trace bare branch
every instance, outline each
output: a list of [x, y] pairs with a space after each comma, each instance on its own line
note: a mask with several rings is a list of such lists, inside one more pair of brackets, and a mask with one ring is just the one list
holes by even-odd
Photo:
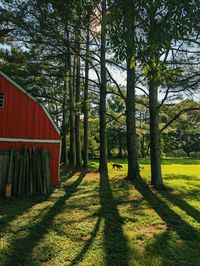
[[161, 133], [168, 127], [177, 119], [184, 113], [191, 111], [193, 111], [200, 110], [200, 107], [189, 107], [191, 108], [187, 108], [180, 111], [167, 123], [166, 122], [165, 126], [163, 126], [160, 130]]

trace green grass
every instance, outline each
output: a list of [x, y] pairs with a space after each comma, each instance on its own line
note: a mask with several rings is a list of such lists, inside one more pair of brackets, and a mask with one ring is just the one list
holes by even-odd
[[[159, 265], [174, 266], [200, 266], [200, 160], [180, 159], [163, 159], [163, 171], [164, 181], [168, 190], [159, 192], [148, 186], [142, 186], [136, 183], [132, 185], [124, 180], [127, 170], [127, 161], [118, 161], [123, 164], [123, 171], [112, 170], [109, 163], [109, 178], [99, 176], [97, 172], [72, 172], [61, 175], [61, 187], [54, 190], [50, 197], [28, 198], [21, 199], [13, 198], [0, 200], [0, 266], [73, 265], [94, 265], [123, 266], [130, 265], [155, 266]], [[147, 160], [141, 160], [141, 175], [148, 183], [150, 176], [150, 167]], [[93, 170], [98, 168], [98, 163], [94, 161], [90, 163]]]

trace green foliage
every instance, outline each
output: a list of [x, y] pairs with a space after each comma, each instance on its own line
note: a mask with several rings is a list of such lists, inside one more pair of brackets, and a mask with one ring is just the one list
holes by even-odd
[[99, 126], [99, 119], [93, 116], [89, 119], [89, 132], [88, 136], [89, 138], [89, 146], [88, 144], [89, 150], [89, 157], [92, 158], [99, 158]]
[[[200, 140], [200, 136], [199, 132], [200, 122], [199, 110], [193, 111], [192, 110], [187, 112], [183, 113], [162, 133], [162, 137], [163, 143], [162, 141], [163, 148], [165, 153], [169, 155], [170, 153], [171, 155], [177, 150], [183, 150], [189, 157], [191, 152], [200, 152], [200, 145], [199, 147]], [[180, 110], [189, 109], [194, 107], [198, 108], [199, 104], [193, 101], [187, 100], [179, 103], [179, 104], [167, 106], [163, 106], [161, 114], [161, 123], [165, 123], [174, 117]]]
[[169, 85], [170, 83], [173, 84], [177, 79], [181, 77], [182, 69], [177, 67], [178, 68], [171, 68], [171, 66], [167, 66], [164, 62], [160, 61], [152, 60], [152, 61], [149, 65], [145, 65], [143, 68], [144, 78], [148, 81], [154, 81], [159, 86], [166, 83], [166, 81]]
[[126, 156], [126, 132], [125, 127], [121, 126], [122, 127], [117, 126], [119, 127], [108, 127], [107, 133], [108, 139], [108, 156], [112, 158], [112, 156], [120, 158]]

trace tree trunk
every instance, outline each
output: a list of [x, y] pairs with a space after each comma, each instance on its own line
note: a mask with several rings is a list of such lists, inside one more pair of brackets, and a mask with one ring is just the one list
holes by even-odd
[[[80, 106], [81, 106], [80, 103], [80, 58], [78, 55], [76, 58], [76, 96], [76, 101], [75, 124], [75, 129], [76, 147], [76, 166], [79, 167], [81, 166], [81, 160], [82, 162], [81, 155], [81, 148], [80, 131], [80, 111], [81, 113]], [[80, 48], [79, 37], [77, 37], [77, 52], [80, 53]], [[79, 31], [78, 32], [79, 34]]]
[[66, 166], [68, 163], [67, 146], [66, 138], [67, 132], [67, 113], [66, 109], [67, 103], [67, 87], [66, 76], [64, 79], [63, 97], [63, 111], [62, 128], [62, 145], [61, 156], [61, 160]]
[[149, 84], [149, 97], [150, 117], [150, 146], [151, 166], [151, 184], [156, 187], [163, 187], [162, 173], [161, 168], [160, 144], [159, 120], [158, 98], [158, 88], [156, 84], [152, 81], [150, 81]]
[[191, 158], [190, 157], [190, 151], [186, 151], [187, 157]]
[[89, 76], [89, 63], [88, 59], [89, 53], [89, 25], [88, 25], [86, 43], [86, 54], [85, 71], [85, 76], [84, 93], [84, 139], [83, 156], [83, 165], [84, 167], [88, 167], [88, 108], [89, 104], [88, 100], [88, 94], [89, 84], [88, 80]]
[[69, 76], [69, 102], [70, 118], [69, 116], [70, 124], [70, 161], [70, 165], [73, 167], [77, 166], [76, 165], [76, 150], [75, 133], [75, 109], [74, 102], [75, 104], [74, 97], [74, 89], [72, 76], [71, 63], [71, 57], [69, 53], [68, 54], [68, 58]]
[[145, 137], [142, 133], [141, 142], [141, 157], [144, 158], [145, 158]]
[[118, 156], [121, 160], [123, 158], [122, 147], [122, 138], [121, 129], [118, 134], [118, 139], [119, 137], [118, 141], [119, 145]]
[[126, 118], [127, 136], [127, 140], [128, 162], [128, 174], [127, 178], [132, 181], [138, 179], [140, 179], [138, 159], [137, 149], [136, 136], [136, 124], [135, 113], [136, 115], [135, 106], [135, 65], [134, 60], [135, 52], [134, 29], [134, 12], [132, 2], [128, 0], [127, 13], [127, 37], [126, 41], [127, 51], [127, 84], [126, 107]]
[[106, 0], [102, 0], [102, 11], [101, 32], [101, 75], [100, 96], [100, 160], [99, 171], [102, 173], [107, 174], [108, 170], [107, 165], [107, 146], [106, 125], [106, 82], [107, 84], [106, 75]]

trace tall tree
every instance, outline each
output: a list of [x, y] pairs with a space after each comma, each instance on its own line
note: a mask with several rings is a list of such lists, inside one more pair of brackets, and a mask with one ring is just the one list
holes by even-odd
[[135, 95], [135, 88], [136, 76], [135, 72], [136, 62], [135, 56], [136, 58], [135, 27], [135, 9], [134, 4], [132, 0], [127, 0], [126, 3], [125, 21], [126, 25], [126, 51], [127, 73], [127, 84], [126, 107], [126, 116], [127, 138], [128, 162], [128, 176], [127, 176], [129, 180], [135, 180], [140, 179], [138, 159], [137, 149], [136, 132], [136, 115], [135, 100], [136, 102]]
[[75, 128], [76, 146], [76, 166], [79, 167], [81, 166], [82, 162], [81, 149], [80, 130], [80, 114], [81, 110], [80, 95], [81, 91], [80, 90], [80, 30], [77, 30], [76, 37], [76, 50], [78, 55], [76, 57], [76, 78], [75, 76], [76, 82], [76, 97], [75, 118]]
[[[140, 179], [138, 159], [137, 141], [136, 134], [135, 105], [136, 97], [135, 99], [136, 81], [136, 41], [135, 37], [136, 33], [136, 13], [135, 1], [131, 0], [121, 1], [113, 1], [111, 7], [112, 16], [110, 16], [110, 25], [109, 34], [114, 47], [115, 56], [116, 60], [120, 63], [126, 63], [127, 82], [126, 89], [126, 95], [125, 99], [126, 105], [126, 117], [127, 139], [128, 163], [128, 179], [131, 180]], [[121, 91], [120, 94], [123, 98], [123, 94]]]
[[73, 62], [72, 59], [70, 51], [70, 47], [68, 45], [68, 51], [67, 55], [68, 61], [68, 77], [69, 95], [69, 114], [70, 134], [70, 155], [69, 153], [70, 165], [73, 167], [77, 166], [76, 165], [76, 140], [75, 121], [75, 92], [74, 79], [72, 79], [72, 76], [75, 76], [76, 71], [75, 58], [74, 58]]
[[[61, 161], [66, 165], [68, 164], [68, 160], [67, 143], [66, 137], [67, 133], [67, 76], [67, 72], [65, 72], [64, 84], [63, 93], [63, 100], [62, 115], [63, 113], [62, 122], [62, 144], [61, 157]], [[66, 61], [65, 64], [65, 71], [67, 71], [66, 68]]]
[[89, 28], [89, 19], [88, 19], [86, 35], [86, 43], [85, 62], [85, 74], [84, 93], [84, 132], [84, 136], [83, 155], [83, 166], [86, 167], [88, 166], [88, 115], [89, 109], [88, 111], [89, 101], [88, 95], [89, 85], [89, 60], [88, 62], [89, 56], [89, 43], [90, 39]]
[[[138, 39], [141, 51], [140, 56], [143, 65], [146, 72], [146, 75], [149, 93], [150, 121], [150, 139], [151, 161], [151, 184], [158, 188], [163, 186], [163, 182], [161, 168], [160, 142], [159, 123], [159, 107], [158, 90], [161, 85], [166, 81], [165, 77], [169, 77], [166, 72], [170, 71], [165, 64], [171, 50], [177, 43], [193, 33], [194, 29], [194, 17], [196, 14], [196, 4], [194, 0], [187, 4], [186, 1], [174, 2], [167, 0], [165, 1], [156, 1], [152, 3], [141, 3], [138, 8], [139, 20], [142, 26], [140, 35]], [[171, 72], [172, 76], [175, 73]]]
[[101, 22], [101, 74], [100, 95], [100, 107], [99, 105], [100, 111], [99, 109], [100, 117], [100, 160], [99, 169], [101, 173], [103, 173], [107, 174], [108, 170], [107, 165], [107, 146], [106, 125], [106, 86], [107, 82], [106, 71], [106, 26], [107, 28], [106, 21], [106, 8], [107, 10], [106, 4], [106, 0], [102, 0], [101, 9], [101, 17], [102, 15]]

